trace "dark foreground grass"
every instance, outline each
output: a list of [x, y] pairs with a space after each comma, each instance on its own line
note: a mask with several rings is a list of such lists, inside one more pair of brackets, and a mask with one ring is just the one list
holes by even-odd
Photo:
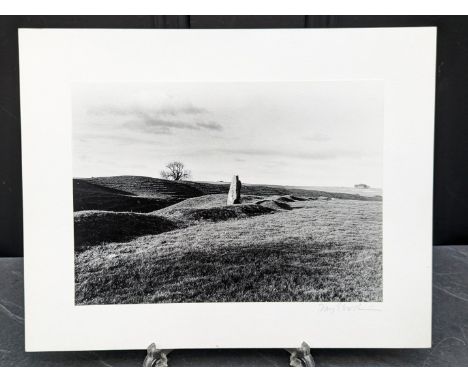
[[76, 304], [121, 304], [144, 303], [199, 302], [320, 301], [382, 301], [382, 231], [381, 202], [345, 200], [294, 201], [294, 209], [246, 218], [215, 222], [205, 222], [155, 235], [142, 236], [128, 242], [97, 245], [83, 251], [77, 251], [75, 258]]
[[121, 212], [95, 211], [83, 211], [74, 213], [74, 227], [75, 251], [79, 252], [87, 247], [108, 242], [125, 242], [142, 235], [157, 234], [178, 228], [174, 222], [163, 217], [145, 214]]

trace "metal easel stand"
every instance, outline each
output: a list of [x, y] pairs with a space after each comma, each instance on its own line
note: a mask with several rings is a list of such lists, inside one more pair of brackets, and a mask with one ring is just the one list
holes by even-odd
[[309, 345], [305, 342], [303, 342], [300, 348], [294, 349], [284, 349], [290, 353], [290, 366], [295, 367], [316, 367], [314, 359], [311, 354]]
[[[309, 345], [305, 342], [303, 342], [300, 348], [292, 349], [284, 349], [290, 353], [290, 366], [295, 367], [315, 367], [315, 362], [311, 354]], [[156, 347], [155, 343], [152, 343], [147, 349], [147, 355], [144, 360], [143, 365], [145, 367], [168, 367], [168, 360], [167, 355], [173, 350], [167, 349], [163, 350]]]
[[143, 363], [143, 367], [168, 367], [168, 360], [167, 355], [173, 350], [167, 349], [163, 350], [156, 347], [155, 343], [152, 343], [147, 349], [147, 354], [145, 358]]

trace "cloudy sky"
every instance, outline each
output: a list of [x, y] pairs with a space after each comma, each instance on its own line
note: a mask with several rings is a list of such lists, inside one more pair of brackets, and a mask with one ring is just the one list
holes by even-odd
[[160, 83], [142, 84], [75, 84], [73, 91], [73, 164], [75, 177], [126, 175], [140, 175], [158, 177], [165, 164], [174, 160], [183, 161], [192, 173], [192, 180], [211, 181], [228, 181], [236, 173], [244, 183], [272, 184], [302, 186], [352, 186], [357, 183], [365, 183], [380, 188], [382, 180], [383, 116], [383, 84], [379, 81], [328, 81], [321, 82]]

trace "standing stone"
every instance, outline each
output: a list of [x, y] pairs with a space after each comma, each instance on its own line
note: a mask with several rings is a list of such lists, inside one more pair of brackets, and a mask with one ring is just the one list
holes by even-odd
[[241, 183], [238, 176], [236, 175], [234, 176], [233, 176], [232, 180], [228, 194], [227, 201], [227, 205], [240, 204], [241, 198]]

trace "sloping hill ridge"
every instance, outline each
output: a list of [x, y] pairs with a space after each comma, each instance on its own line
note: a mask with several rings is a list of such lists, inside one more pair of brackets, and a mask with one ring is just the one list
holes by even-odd
[[[137, 176], [115, 176], [111, 177], [102, 177], [74, 179], [74, 211], [92, 210], [113, 211], [149, 212], [158, 210], [191, 198], [216, 194], [227, 194], [229, 187], [228, 183], [216, 183], [185, 181], [173, 181], [156, 178]], [[290, 188], [279, 186], [257, 185], [242, 185], [242, 195], [254, 195], [264, 197], [268, 197], [276, 195], [291, 195], [308, 198], [321, 196], [330, 198], [360, 200], [382, 200], [381, 196], [368, 197], [352, 194]]]
[[[278, 195], [293, 195], [306, 198], [313, 197], [318, 197], [322, 196], [331, 198], [355, 200], [369, 200], [382, 201], [382, 196], [362, 196], [358, 194], [331, 192], [315, 190], [308, 190], [297, 188], [289, 188], [285, 186], [271, 185], [260, 185], [242, 184], [242, 194], [265, 196], [266, 197]], [[205, 194], [219, 194], [228, 192], [230, 185], [229, 183], [213, 183], [203, 182], [183, 181], [182, 183], [192, 186]]]
[[165, 198], [176, 198], [181, 200], [206, 194], [200, 190], [190, 185], [183, 182], [177, 182], [163, 179], [139, 176], [113, 176], [111, 177], [98, 177], [85, 179], [90, 183], [129, 193], [138, 196]]
[[186, 199], [198, 196], [204, 195], [200, 190], [185, 184], [168, 180], [148, 177], [134, 176], [115, 176], [111, 177], [105, 177], [83, 178], [73, 180], [74, 204], [74, 211], [96, 210], [122, 212], [124, 211], [135, 212], [148, 212], [155, 211]]
[[124, 212], [122, 211], [139, 212], [151, 212], [171, 205], [174, 201], [164, 198], [140, 197], [124, 191], [94, 184], [84, 179], [73, 179], [73, 186], [74, 211], [94, 210]]

